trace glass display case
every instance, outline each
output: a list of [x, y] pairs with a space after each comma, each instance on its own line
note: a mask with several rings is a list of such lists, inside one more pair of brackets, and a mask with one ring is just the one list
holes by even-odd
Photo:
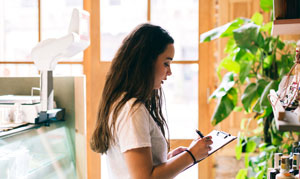
[[27, 130], [0, 137], [0, 166], [1, 170], [0, 174], [0, 178], [25, 178], [36, 179], [44, 178], [42, 179], [72, 178], [76, 178], [75, 162], [74, 154], [72, 150], [69, 133], [64, 121], [52, 123], [48, 126], [39, 125], [35, 126], [33, 124], [32, 128]]
[[[31, 123], [25, 124], [9, 130], [0, 130], [0, 179], [58, 179], [62, 179], [87, 178], [86, 137], [86, 119], [85, 76], [73, 76], [71, 77], [54, 77], [54, 99], [58, 108], [63, 108], [65, 111], [64, 120], [39, 124]], [[39, 77], [0, 77], [0, 95], [30, 95], [32, 87], [39, 87]], [[0, 114], [0, 128], [2, 123]]]

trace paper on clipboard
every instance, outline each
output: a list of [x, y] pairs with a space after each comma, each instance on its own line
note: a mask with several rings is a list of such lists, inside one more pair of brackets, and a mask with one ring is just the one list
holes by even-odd
[[[207, 136], [211, 136], [212, 138], [213, 144], [210, 145], [211, 149], [208, 153], [208, 156], [201, 159], [197, 161], [197, 163], [203, 160], [209, 156], [214, 153], [218, 150], [231, 142], [237, 138], [236, 136], [232, 136], [232, 135], [225, 132], [216, 130], [212, 130]], [[185, 169], [185, 170], [189, 168], [194, 165], [194, 164]]]
[[[211, 136], [212, 138], [213, 144], [210, 145], [211, 149], [208, 153], [208, 156], [212, 154], [224, 146], [231, 142], [237, 138], [236, 136], [231, 136], [233, 135], [223, 132], [224, 131], [213, 130], [206, 136]], [[204, 159], [204, 158], [200, 160], [200, 161]]]

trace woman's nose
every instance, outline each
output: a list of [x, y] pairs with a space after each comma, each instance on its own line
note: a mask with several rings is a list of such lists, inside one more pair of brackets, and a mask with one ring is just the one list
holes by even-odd
[[172, 75], [171, 67], [169, 67], [167, 73], [168, 76]]

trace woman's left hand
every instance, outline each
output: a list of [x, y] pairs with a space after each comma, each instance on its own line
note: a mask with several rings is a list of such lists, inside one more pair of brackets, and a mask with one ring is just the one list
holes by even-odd
[[181, 147], [177, 147], [177, 148], [173, 150], [168, 153], [168, 157], [167, 158], [169, 159], [179, 154], [187, 149], [187, 147], [179, 146]]

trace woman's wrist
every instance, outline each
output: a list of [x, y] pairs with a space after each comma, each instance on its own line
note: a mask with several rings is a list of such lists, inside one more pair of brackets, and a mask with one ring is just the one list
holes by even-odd
[[185, 151], [188, 153], [193, 160], [193, 164], [196, 164], [197, 162], [197, 161], [195, 157], [192, 153], [192, 152], [187, 149]]

